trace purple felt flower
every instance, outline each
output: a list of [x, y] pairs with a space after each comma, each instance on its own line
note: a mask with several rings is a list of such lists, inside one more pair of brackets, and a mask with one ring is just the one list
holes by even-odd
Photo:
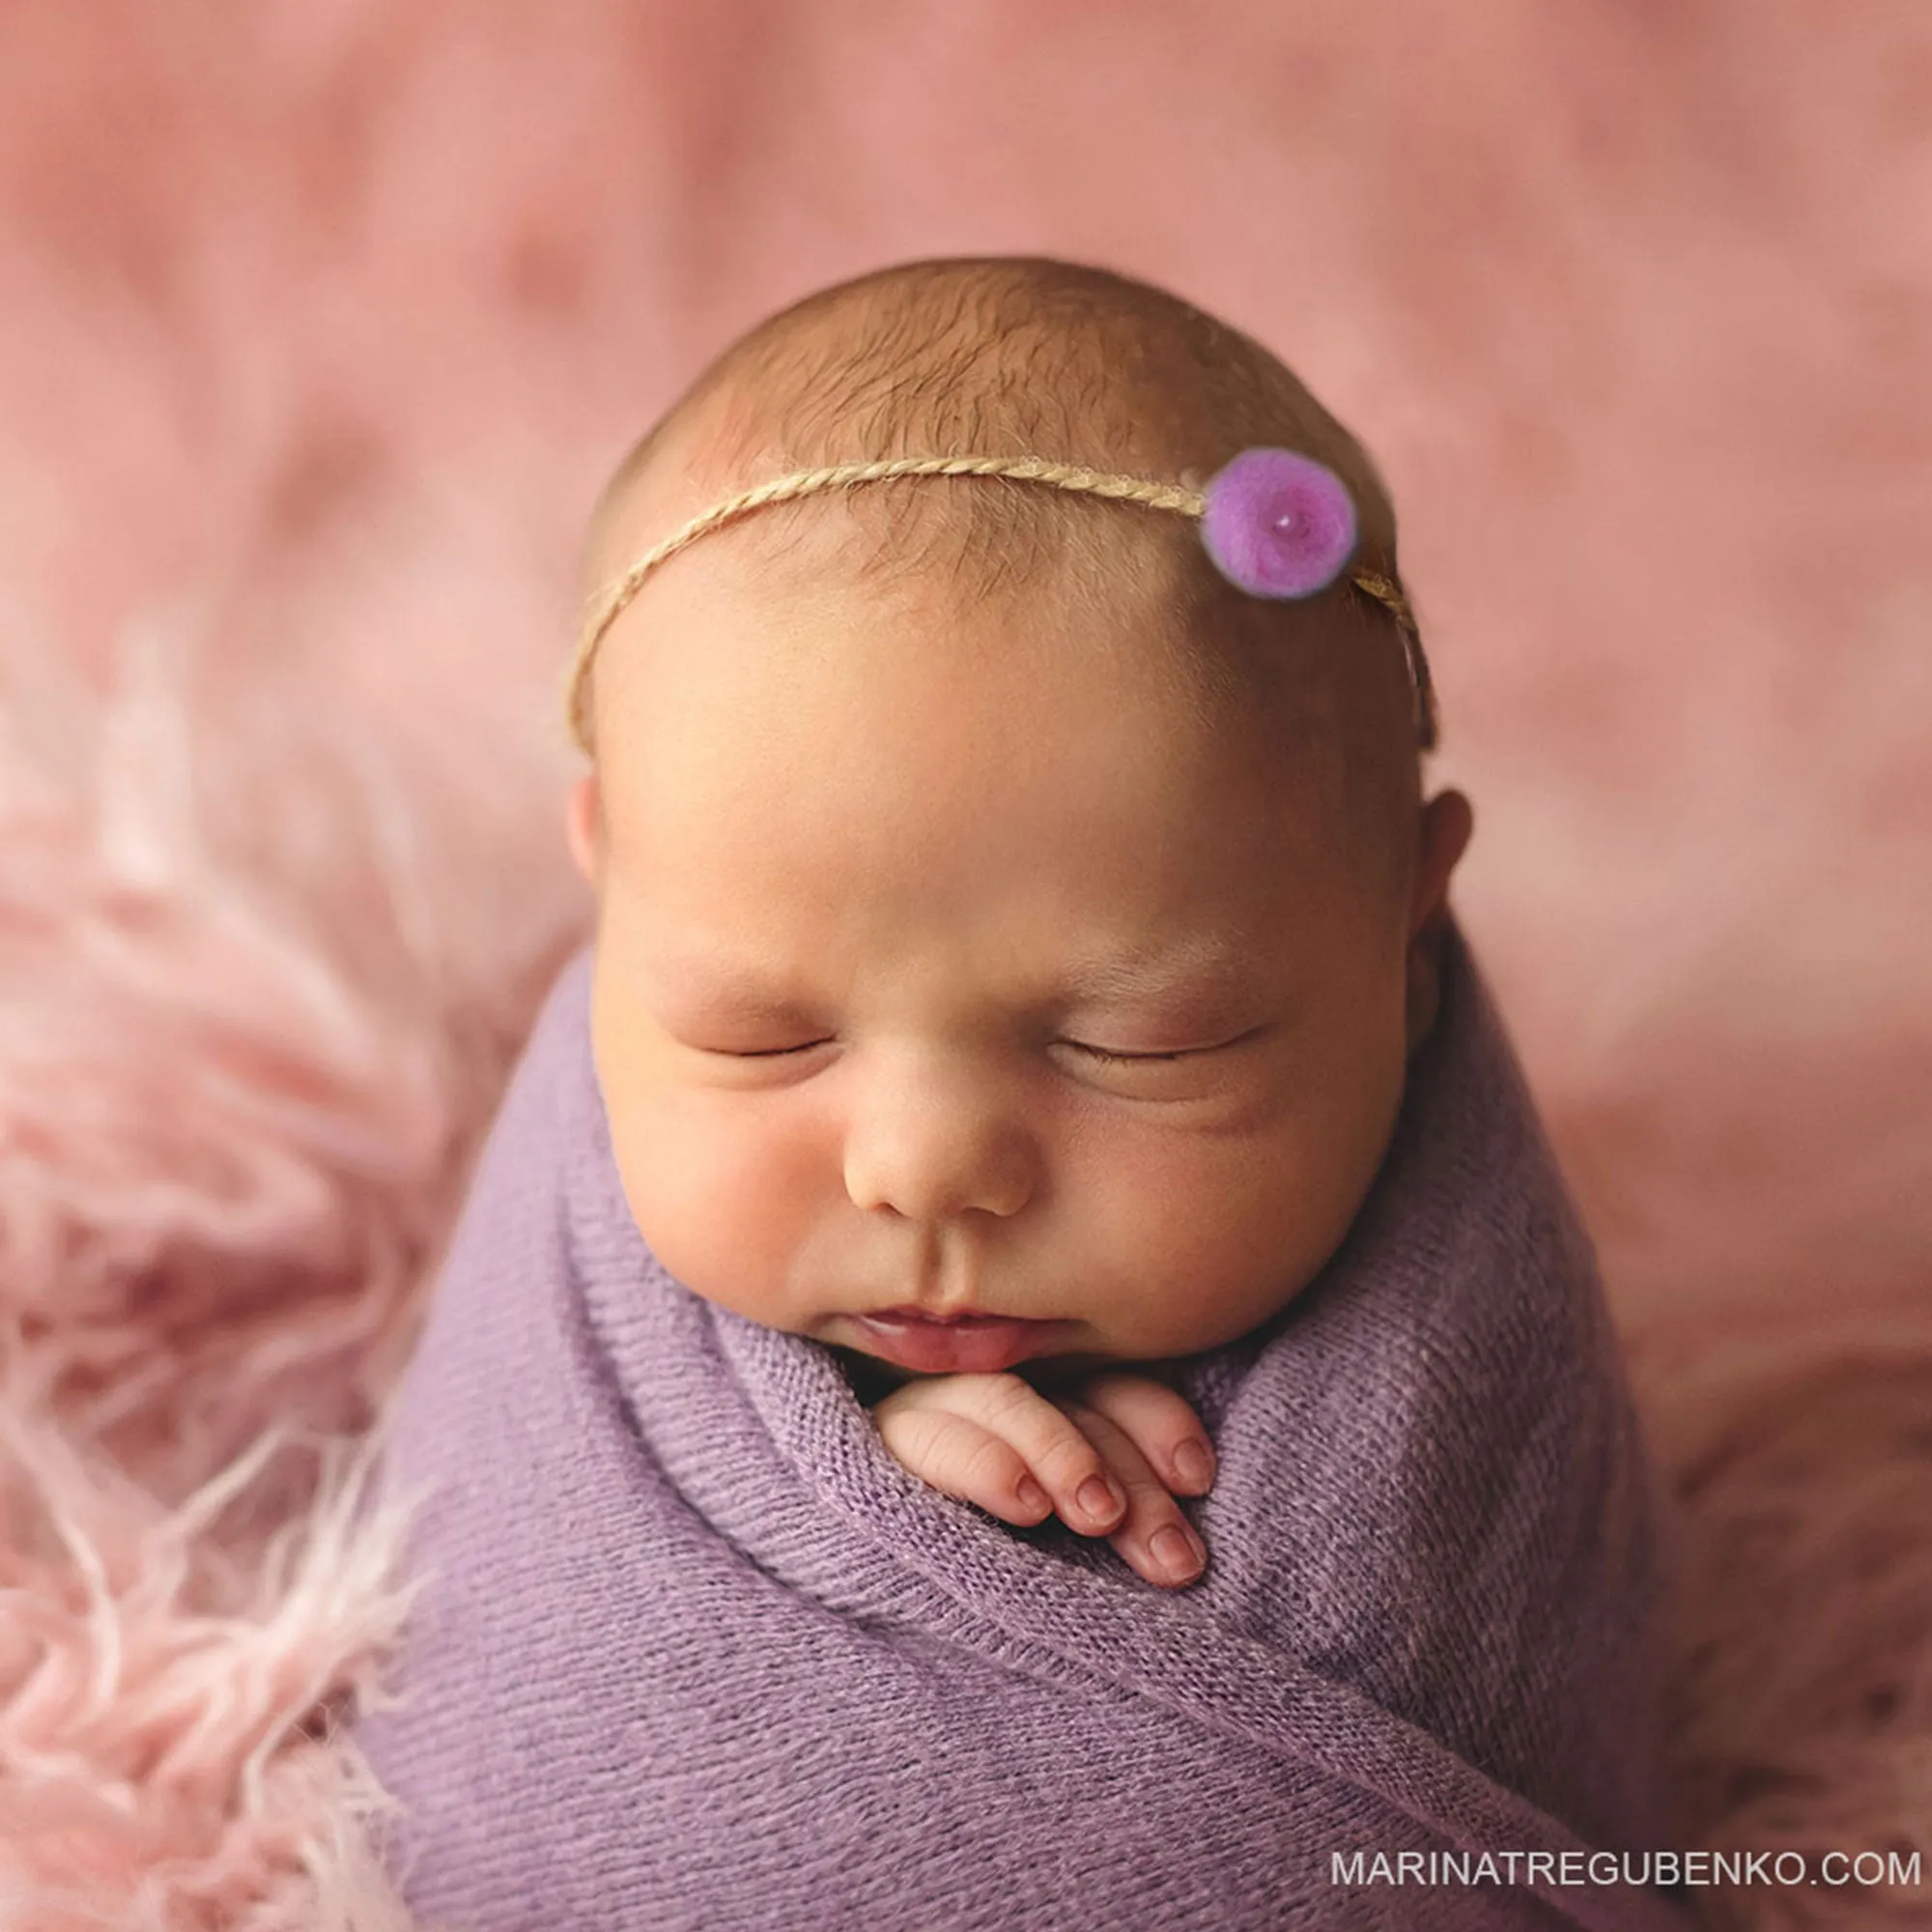
[[1353, 557], [1359, 533], [1355, 506], [1347, 488], [1331, 469], [1306, 456], [1282, 448], [1253, 447], [1236, 456], [1207, 485], [1202, 537], [1211, 559], [1230, 582], [1252, 595], [1274, 600], [1311, 597], [1333, 583]]

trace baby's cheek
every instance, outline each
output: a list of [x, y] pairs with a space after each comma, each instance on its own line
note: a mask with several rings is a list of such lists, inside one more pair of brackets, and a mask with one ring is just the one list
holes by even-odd
[[613, 1148], [633, 1216], [646, 1243], [673, 1276], [696, 1293], [752, 1320], [788, 1326], [783, 1288], [810, 1211], [810, 1157], [796, 1136], [751, 1120], [721, 1120], [709, 1107], [639, 1107], [621, 1126], [612, 1112]]
[[1091, 1206], [1082, 1218], [1094, 1252], [1094, 1279], [1103, 1302], [1091, 1319], [1118, 1329], [1132, 1352], [1152, 1357], [1192, 1352], [1230, 1339], [1268, 1319], [1311, 1277], [1325, 1257], [1327, 1216], [1304, 1197], [1311, 1177], [1300, 1174], [1293, 1146], [1255, 1148], [1128, 1136], [1109, 1151], [1096, 1150], [1077, 1190]]

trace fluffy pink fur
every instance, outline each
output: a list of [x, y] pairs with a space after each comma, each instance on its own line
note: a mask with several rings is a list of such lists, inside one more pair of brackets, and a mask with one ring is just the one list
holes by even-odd
[[[1442, 776], [1471, 789], [1480, 820], [1459, 902], [1508, 1007], [1599, 1239], [1683, 1521], [1677, 1724], [1689, 1837], [1703, 1845], [1932, 1849], [1932, 943], [1927, 371], [1932, 35], [1914, 0], [1838, 11], [1745, 0], [1579, 10], [1526, 0], [1249, 0], [1216, 9], [1028, 4], [461, 7], [452, 0], [264, 0], [242, 13], [185, 0], [101, 0], [0, 13], [0, 1918], [11, 1928], [407, 1928], [370, 1849], [383, 1800], [331, 1722], [376, 1686], [405, 1599], [355, 1446], [407, 1351], [465, 1167], [540, 987], [588, 914], [562, 854], [557, 701], [576, 529], [606, 467], [713, 347], [772, 305], [838, 275], [913, 253], [1033, 249], [1107, 262], [1175, 285], [1276, 343], [1385, 459], [1446, 717]], [[1705, 1896], [1710, 1923], [1764, 1927], [1932, 1923], [1932, 1895], [1813, 1889]]]

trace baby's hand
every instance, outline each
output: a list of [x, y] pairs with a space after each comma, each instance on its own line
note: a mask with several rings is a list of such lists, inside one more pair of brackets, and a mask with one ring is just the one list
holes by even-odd
[[[1049, 1397], [1014, 1374], [962, 1374], [915, 1379], [891, 1392], [871, 1410], [886, 1446], [902, 1464], [930, 1485], [1009, 1522], [1030, 1527], [1055, 1512], [1080, 1535], [1103, 1535], [1127, 1564], [1150, 1582], [1176, 1587], [1194, 1582], [1206, 1564], [1206, 1549], [1173, 1496], [1205, 1494], [1213, 1481], [1213, 1453], [1192, 1410], [1173, 1389], [1148, 1377], [1109, 1371]], [[1190, 1448], [1199, 1459], [1183, 1468]]]

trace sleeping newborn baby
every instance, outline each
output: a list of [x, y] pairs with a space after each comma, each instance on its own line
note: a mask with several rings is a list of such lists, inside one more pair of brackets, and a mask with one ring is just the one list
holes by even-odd
[[412, 1501], [419, 1595], [394, 1687], [359, 1735], [403, 1813], [396, 1860], [412, 1908], [452, 1932], [546, 1926], [1674, 1925], [1647, 1861], [1667, 1844], [1653, 1636], [1660, 1583], [1648, 1476], [1591, 1262], [1446, 892], [1472, 827], [1465, 798], [1421, 785], [1436, 712], [1383, 489], [1361, 449], [1272, 355], [1169, 295], [1106, 273], [1038, 260], [915, 263], [827, 291], [764, 323], [717, 360], [622, 465], [594, 516], [569, 718], [593, 765], [569, 805], [570, 846], [598, 895], [595, 945], [559, 981], [505, 1101], [392, 1420], [387, 1473]]

